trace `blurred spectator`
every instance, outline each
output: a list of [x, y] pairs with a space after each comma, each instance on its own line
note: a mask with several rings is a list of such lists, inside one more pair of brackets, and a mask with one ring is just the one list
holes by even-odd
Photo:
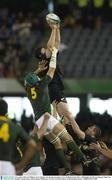
[[57, 5], [57, 9], [56, 13], [60, 16], [61, 19], [64, 19], [67, 15], [71, 14], [70, 13], [69, 9], [70, 11], [69, 0], [56, 0]]
[[0, 39], [3, 40], [7, 40], [8, 39], [10, 35], [10, 31], [8, 29], [6, 25], [2, 25], [2, 26], [0, 30]]
[[106, 1], [102, 0], [93, 0], [94, 14], [95, 17], [98, 17], [103, 15], [103, 11], [104, 3]]
[[112, 20], [112, 0], [108, 0], [108, 8], [106, 12], [107, 14], [108, 12], [108, 15], [107, 20], [110, 21]]
[[4, 76], [4, 65], [1, 61], [0, 63], [0, 78], [3, 78]]
[[95, 18], [95, 25], [96, 27], [100, 27], [101, 26], [104, 13], [104, 2], [106, 1], [102, 0], [93, 0], [94, 16]]
[[80, 19], [80, 23], [81, 23], [83, 27], [87, 26], [88, 14], [88, 0], [77, 0], [77, 5], [80, 10], [81, 14]]

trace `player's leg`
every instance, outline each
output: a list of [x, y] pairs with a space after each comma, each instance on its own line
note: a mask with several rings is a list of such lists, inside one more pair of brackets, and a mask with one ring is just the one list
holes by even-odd
[[56, 105], [55, 101], [52, 102], [53, 110], [53, 114], [52, 112], [53, 118], [54, 116], [57, 120], [58, 119], [58, 115], [59, 117], [57, 110], [56, 109]]
[[83, 154], [81, 150], [79, 149], [77, 145], [74, 141], [73, 139], [62, 124], [57, 121], [59, 120], [56, 120], [51, 114], [48, 122], [48, 127], [49, 131], [50, 131], [57, 136], [64, 140], [67, 144], [70, 150], [74, 152], [76, 154], [77, 158], [81, 159], [83, 158]]
[[65, 141], [69, 149], [76, 155], [77, 159], [82, 160], [84, 156], [84, 155], [80, 149], [79, 148], [77, 144], [76, 144], [71, 136], [67, 131], [64, 126], [60, 123], [59, 123], [57, 124], [56, 124], [52, 131], [53, 133], [54, 134], [64, 141]]
[[51, 102], [54, 108], [55, 110], [56, 108], [55, 113], [57, 110], [57, 112], [60, 117], [64, 116], [64, 118], [65, 124], [69, 123], [71, 120], [71, 119], [73, 120], [74, 118], [72, 114], [69, 109], [69, 107], [67, 103], [66, 98], [63, 92], [63, 91], [59, 85], [59, 83], [55, 84], [57, 83], [54, 84], [53, 82], [53, 84], [49, 86], [49, 94]]
[[60, 117], [63, 116], [64, 116], [65, 122], [65, 124], [69, 123], [74, 120], [74, 118], [72, 114], [69, 109], [67, 102], [59, 101], [61, 102], [56, 103], [56, 109]]
[[[61, 143], [60, 139], [51, 133], [47, 133], [45, 136], [54, 146], [56, 150], [56, 152], [65, 169], [66, 169], [66, 172], [70, 171], [70, 167], [65, 157]], [[36, 122], [36, 126], [37, 125], [39, 129], [41, 127], [44, 120], [45, 114], [48, 114], [46, 115], [50, 117], [49, 118], [47, 126], [47, 130], [50, 132], [52, 132], [53, 129], [55, 125], [59, 123], [58, 120], [57, 120], [52, 116], [48, 113], [43, 114]]]
[[56, 135], [52, 133], [49, 133], [44, 136], [48, 139], [49, 143], [50, 142], [54, 145], [56, 152], [60, 160], [63, 165], [64, 169], [65, 167], [66, 172], [70, 171], [70, 166], [68, 162], [65, 157], [65, 156], [61, 142], [61, 141]]
[[38, 128], [38, 132], [41, 131], [39, 132], [44, 134], [46, 131], [47, 130], [50, 118], [51, 115], [47, 112], [45, 112], [38, 120], [37, 118], [35, 125], [36, 123], [36, 128]]

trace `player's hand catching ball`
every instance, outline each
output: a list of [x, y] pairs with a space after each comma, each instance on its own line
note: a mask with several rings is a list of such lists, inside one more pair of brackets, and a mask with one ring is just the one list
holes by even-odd
[[46, 15], [46, 20], [48, 24], [48, 25], [53, 24], [59, 24], [61, 20], [60, 19], [58, 15], [57, 17], [57, 15], [53, 13], [50, 13]]

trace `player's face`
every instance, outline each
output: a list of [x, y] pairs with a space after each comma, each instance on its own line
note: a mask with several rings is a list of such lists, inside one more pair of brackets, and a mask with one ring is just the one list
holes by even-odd
[[86, 133], [87, 135], [94, 136], [95, 132], [95, 126], [91, 126], [87, 128]]

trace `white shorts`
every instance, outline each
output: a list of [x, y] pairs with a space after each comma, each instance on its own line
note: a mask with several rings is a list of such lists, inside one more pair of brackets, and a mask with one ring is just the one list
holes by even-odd
[[16, 175], [16, 171], [14, 165], [9, 161], [1, 161], [0, 159], [0, 175]]
[[39, 166], [37, 167], [32, 167], [29, 169], [27, 170], [29, 171], [24, 172], [23, 175], [36, 175], [43, 176], [42, 168]]
[[[51, 115], [50, 116], [50, 117], [48, 121], [48, 124], [47, 129], [50, 131], [52, 131], [55, 125], [59, 123], [60, 122]], [[36, 121], [36, 125], [39, 127], [37, 128], [40, 128], [42, 124], [44, 119], [44, 115], [43, 115]]]

